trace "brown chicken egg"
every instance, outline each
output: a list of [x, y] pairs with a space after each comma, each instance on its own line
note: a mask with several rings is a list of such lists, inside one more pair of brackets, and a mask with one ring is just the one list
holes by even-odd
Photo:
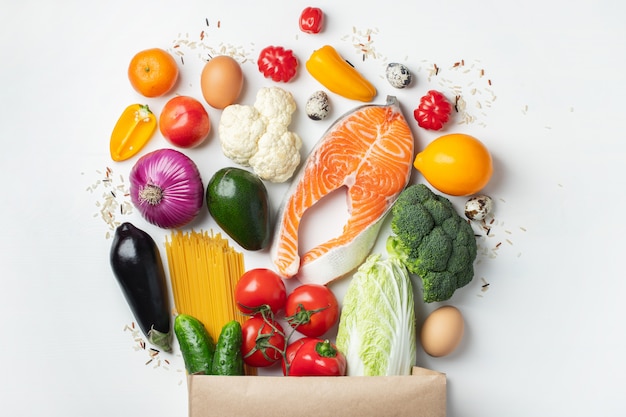
[[422, 327], [420, 336], [422, 345], [426, 353], [434, 357], [440, 357], [448, 355], [456, 349], [463, 338], [464, 328], [464, 320], [460, 311], [455, 307], [447, 305], [434, 310], [425, 320]]
[[204, 98], [209, 105], [217, 109], [223, 109], [229, 105], [234, 104], [242, 91], [243, 83], [243, 73], [240, 64], [232, 57], [226, 55], [222, 55], [211, 58], [205, 65], [201, 74], [201, 89]]

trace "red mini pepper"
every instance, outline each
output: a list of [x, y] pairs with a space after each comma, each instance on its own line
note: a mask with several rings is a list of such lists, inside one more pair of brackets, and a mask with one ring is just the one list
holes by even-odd
[[345, 356], [341, 353], [333, 343], [328, 340], [312, 339], [304, 342], [296, 352], [289, 366], [288, 375], [291, 376], [342, 376], [346, 375], [347, 364]]
[[319, 33], [322, 29], [323, 24], [323, 20], [324, 15], [321, 9], [316, 7], [306, 7], [301, 13], [299, 23], [300, 30], [306, 33], [315, 34]]
[[298, 62], [292, 50], [286, 49], [280, 46], [266, 46], [260, 53], [257, 61], [258, 69], [266, 78], [270, 78], [274, 81], [279, 82], [289, 82], [297, 73]]

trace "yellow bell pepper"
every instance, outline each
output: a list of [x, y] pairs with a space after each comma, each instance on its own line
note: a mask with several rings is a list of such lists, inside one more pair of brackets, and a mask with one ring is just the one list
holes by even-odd
[[152, 136], [156, 129], [157, 121], [155, 116], [147, 105], [133, 104], [126, 108], [118, 120], [111, 135], [110, 144], [110, 152], [111, 156], [114, 161], [122, 161], [130, 158], [139, 152]]
[[367, 102], [371, 102], [376, 95], [376, 88], [356, 70], [353, 66], [340, 56], [338, 52], [330, 45], [326, 45], [321, 48], [313, 52], [306, 63], [306, 67], [309, 73], [319, 82], [331, 91], [346, 98]]

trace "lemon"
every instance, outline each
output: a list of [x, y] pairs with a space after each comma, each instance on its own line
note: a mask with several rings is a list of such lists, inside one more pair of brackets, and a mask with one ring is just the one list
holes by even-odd
[[454, 196], [466, 196], [476, 193], [486, 186], [492, 176], [493, 168], [492, 158], [488, 150], [483, 143], [474, 137], [466, 134], [455, 133], [441, 136], [430, 143], [415, 157], [414, 166], [432, 186], [441, 192]]

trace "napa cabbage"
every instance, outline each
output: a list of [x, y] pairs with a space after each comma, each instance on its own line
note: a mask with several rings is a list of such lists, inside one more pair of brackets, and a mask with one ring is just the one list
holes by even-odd
[[347, 357], [347, 374], [351, 376], [370, 376], [409, 375], [415, 363], [416, 355], [416, 330], [414, 296], [411, 282], [406, 267], [395, 257], [383, 258], [378, 254], [371, 254], [353, 275], [344, 297], [336, 341], [337, 348]]

